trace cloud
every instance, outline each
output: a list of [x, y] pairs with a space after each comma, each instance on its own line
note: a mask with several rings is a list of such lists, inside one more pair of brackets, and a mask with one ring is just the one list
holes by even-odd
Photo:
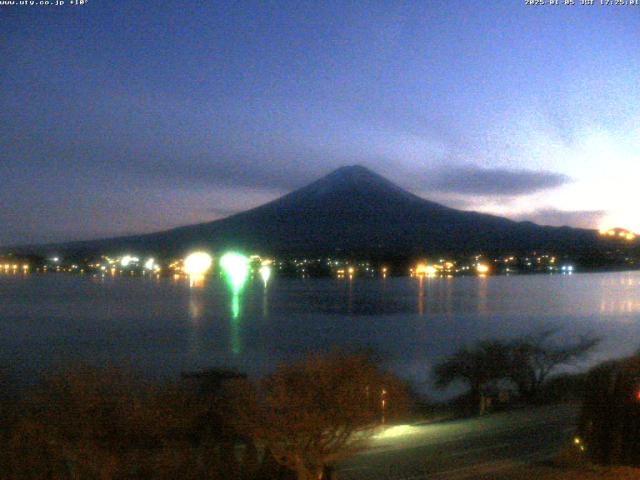
[[177, 162], [156, 159], [152, 169], [139, 169], [141, 174], [184, 182], [220, 187], [255, 188], [283, 193], [301, 187], [342, 166], [355, 163], [360, 163], [383, 175], [387, 175], [402, 187], [426, 192], [456, 194], [464, 196], [511, 196], [524, 195], [554, 188], [571, 182], [570, 177], [556, 172], [498, 168], [485, 168], [472, 165], [430, 168], [417, 175], [415, 169], [399, 176], [393, 174], [393, 168], [378, 159], [333, 157], [327, 158], [314, 152], [301, 152], [287, 151], [275, 157], [260, 152], [254, 155], [240, 154], [225, 154], [206, 157], [194, 157]]
[[526, 213], [520, 214], [513, 218], [517, 220], [527, 220], [539, 224], [557, 226], [567, 226], [596, 229], [607, 213], [605, 210], [578, 210], [574, 211], [562, 210], [551, 208], [545, 208]]
[[523, 195], [553, 188], [569, 183], [571, 180], [568, 176], [554, 172], [519, 169], [491, 168], [485, 168], [471, 165], [463, 166], [441, 167], [428, 176], [422, 186], [436, 192], [457, 193], [467, 195]]

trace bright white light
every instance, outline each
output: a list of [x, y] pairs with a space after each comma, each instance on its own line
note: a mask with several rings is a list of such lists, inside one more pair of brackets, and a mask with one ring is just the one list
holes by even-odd
[[416, 433], [419, 429], [410, 425], [399, 425], [390, 427], [378, 434], [374, 437], [379, 439], [386, 438], [393, 438], [405, 436], [410, 435]]
[[132, 262], [133, 258], [132, 256], [128, 255], [124, 255], [121, 259], [121, 261], [120, 262], [122, 267], [127, 267]]
[[150, 270], [154, 270], [155, 266], [155, 260], [152, 258], [150, 258], [146, 261], [145, 265], [145, 269]]
[[185, 258], [184, 263], [184, 270], [186, 274], [195, 276], [200, 275], [204, 275], [210, 268], [212, 264], [212, 257], [206, 252], [199, 251], [190, 254]]
[[269, 279], [271, 275], [271, 267], [268, 265], [262, 265], [259, 270], [259, 272], [265, 285], [266, 286]]

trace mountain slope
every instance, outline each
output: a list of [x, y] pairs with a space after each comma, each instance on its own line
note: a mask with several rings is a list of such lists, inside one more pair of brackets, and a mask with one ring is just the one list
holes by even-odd
[[193, 247], [224, 248], [243, 248], [265, 253], [312, 254], [377, 254], [454, 253], [484, 251], [528, 251], [534, 249], [551, 249], [563, 251], [592, 248], [597, 242], [596, 232], [588, 230], [539, 226], [529, 222], [516, 222], [497, 216], [457, 210], [423, 199], [404, 190], [377, 174], [361, 166], [350, 166], [341, 168], [309, 185], [259, 207], [213, 222], [183, 227], [151, 234], [68, 244], [63, 249], [89, 253], [128, 249], [166, 253], [179, 253]]

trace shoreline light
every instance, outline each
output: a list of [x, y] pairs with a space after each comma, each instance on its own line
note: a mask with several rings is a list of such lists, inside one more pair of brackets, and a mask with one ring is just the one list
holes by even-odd
[[416, 276], [421, 277], [432, 277], [436, 275], [437, 274], [437, 270], [434, 265], [429, 265], [425, 263], [421, 263], [416, 266], [415, 271]]
[[149, 270], [153, 270], [157, 267], [156, 266], [154, 258], [149, 258], [145, 263], [145, 269]]
[[480, 263], [478, 263], [476, 267], [478, 274], [483, 275], [488, 273], [490, 269], [490, 268], [488, 265]]
[[139, 262], [139, 258], [131, 255], [125, 255], [120, 259], [120, 263], [122, 267], [134, 266], [132, 264]]
[[212, 257], [208, 253], [201, 251], [190, 253], [185, 259], [183, 268], [185, 273], [190, 276], [200, 276], [205, 274], [211, 268], [213, 261]]
[[259, 270], [259, 272], [263, 281], [265, 286], [266, 286], [271, 276], [271, 267], [268, 265], [262, 265]]

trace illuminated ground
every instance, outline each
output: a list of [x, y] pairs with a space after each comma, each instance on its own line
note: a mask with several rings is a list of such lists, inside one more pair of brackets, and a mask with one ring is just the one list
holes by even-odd
[[348, 480], [400, 480], [479, 478], [496, 478], [521, 466], [551, 458], [564, 446], [570, 444], [578, 410], [576, 406], [558, 405], [492, 415], [475, 419], [454, 421], [428, 425], [416, 425], [394, 428], [374, 438], [369, 449], [342, 465], [340, 469], [340, 478]]

